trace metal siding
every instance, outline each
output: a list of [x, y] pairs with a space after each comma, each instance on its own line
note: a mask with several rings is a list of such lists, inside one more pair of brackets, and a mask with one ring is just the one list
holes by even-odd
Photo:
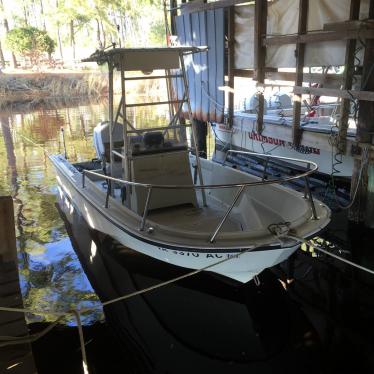
[[[197, 53], [193, 55], [193, 67], [195, 74], [194, 87], [195, 85], [195, 118], [198, 119], [202, 118], [202, 114], [201, 91], [201, 67], [202, 69], [201, 62], [201, 53]], [[193, 46], [201, 46], [200, 35], [200, 30], [199, 13], [193, 13], [191, 16], [192, 32]], [[202, 31], [205, 32], [205, 30]]]
[[[191, 105], [192, 114], [194, 118], [196, 118], [195, 111], [196, 113], [195, 86], [195, 73], [193, 65], [193, 54], [188, 54], [185, 58], [185, 62], [187, 70], [188, 81], [189, 85], [189, 90]], [[184, 24], [185, 34], [186, 45], [193, 46], [192, 29], [191, 14], [187, 14], [183, 16], [184, 20]]]
[[216, 75], [217, 93], [216, 117], [215, 122], [223, 122], [224, 106], [224, 100], [225, 92], [223, 89], [225, 85], [224, 78], [224, 61], [225, 57], [224, 50], [224, 9], [223, 8], [215, 10], [216, 32], [216, 51], [217, 71]]
[[[201, 80], [201, 87], [202, 105], [201, 118], [204, 122], [209, 120], [208, 114], [209, 112], [209, 98], [206, 93], [207, 93], [209, 89], [208, 84], [208, 53], [201, 53], [201, 63], [202, 67]], [[207, 31], [206, 12], [199, 12], [200, 28], [200, 41], [202, 46], [207, 46]]]
[[[180, 44], [184, 46], [202, 46], [207, 45], [210, 49], [206, 52], [186, 56], [185, 59], [191, 104], [192, 113], [195, 119], [206, 121], [219, 122], [223, 122], [224, 106], [224, 63], [224, 9], [218, 9], [209, 11], [183, 15], [176, 17], [176, 26]], [[221, 86], [221, 90], [217, 89]]]
[[[208, 53], [208, 74], [209, 78], [208, 83], [208, 92], [206, 93], [209, 101], [209, 109], [208, 116], [210, 121], [216, 121], [216, 95], [217, 91], [216, 76], [217, 69], [216, 52], [216, 40], [215, 33], [211, 32], [208, 32], [207, 35], [208, 44], [209, 48]], [[214, 10], [207, 12], [207, 30], [216, 30], [215, 21], [215, 14]]]
[[[184, 46], [186, 45], [185, 30], [184, 25], [184, 17], [176, 17], [176, 25], [177, 33], [179, 36], [179, 40], [181, 45]], [[182, 100], [184, 95], [184, 87], [183, 82], [181, 78], [175, 78], [175, 81], [174, 86], [177, 91], [177, 96], [178, 100]], [[186, 104], [183, 104], [182, 112], [184, 113], [188, 113], [188, 109]], [[174, 73], [180, 73], [179, 69], [178, 71]], [[178, 110], [179, 106], [177, 106]]]

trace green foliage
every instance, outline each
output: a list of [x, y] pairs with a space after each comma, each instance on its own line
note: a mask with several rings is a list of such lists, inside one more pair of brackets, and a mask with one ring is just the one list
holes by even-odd
[[46, 31], [40, 30], [34, 27], [20, 27], [12, 30], [7, 34], [6, 41], [7, 45], [12, 52], [18, 53], [23, 56], [30, 58], [31, 62], [37, 64], [44, 52], [50, 55], [54, 52], [55, 48], [55, 43], [53, 39], [48, 35]]
[[[7, 47], [3, 50], [7, 56], [10, 51], [25, 57], [34, 64], [38, 64], [44, 53], [51, 54], [55, 49], [55, 44], [52, 39], [58, 43], [57, 57], [69, 64], [71, 60], [79, 60], [86, 57], [96, 49], [108, 47], [114, 43], [118, 46], [127, 47], [147, 47], [165, 45], [165, 33], [163, 7], [161, 0], [55, 0], [51, 1], [41, 0], [2, 0], [0, 4], [0, 15], [2, 20], [14, 28], [6, 39], [6, 33], [0, 34], [0, 42]], [[46, 32], [41, 30], [48, 30], [48, 35]]]

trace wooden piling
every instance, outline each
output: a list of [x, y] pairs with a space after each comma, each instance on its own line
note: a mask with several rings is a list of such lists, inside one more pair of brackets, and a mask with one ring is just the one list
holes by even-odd
[[[355, 62], [356, 44], [356, 39], [349, 39], [346, 43], [345, 65], [343, 86], [342, 89], [345, 90], [351, 90], [353, 81], [354, 73]], [[344, 99], [343, 97], [340, 112], [340, 117], [338, 147], [340, 153], [345, 154], [346, 150], [348, 123], [350, 111], [351, 101], [350, 99]], [[350, 9], [350, 15], [349, 20], [352, 21], [359, 19], [360, 4], [361, 0], [351, 0]]]
[[[351, 186], [351, 196], [356, 189], [357, 183], [360, 183], [355, 202], [349, 212], [349, 220], [356, 222], [363, 222], [367, 227], [374, 228], [374, 168], [371, 154], [374, 153], [369, 151], [369, 157], [368, 166], [363, 169], [361, 180], [359, 180], [361, 167], [362, 163], [360, 159], [355, 160]], [[362, 148], [367, 147], [372, 148], [374, 129], [374, 101], [359, 101], [359, 108], [356, 141], [362, 154]], [[363, 72], [361, 82], [361, 91], [374, 91], [374, 73], [373, 69], [374, 53], [374, 39], [364, 39], [365, 49], [363, 64]], [[369, 11], [369, 20], [374, 20], [374, 0], [370, 0]]]
[[[300, 126], [301, 109], [302, 99], [302, 94], [294, 94], [293, 113], [293, 142], [295, 145], [299, 145], [301, 140], [302, 130]], [[305, 43], [298, 43], [296, 46], [296, 73], [295, 86], [302, 86], [303, 80], [304, 59], [305, 55]], [[309, 4], [309, 0], [300, 0], [299, 5], [298, 35], [306, 34], [307, 30], [307, 25]]]
[[[23, 308], [23, 304], [19, 282], [15, 228], [13, 202], [12, 196], [1, 196], [0, 199], [0, 307]], [[0, 373], [19, 374], [32, 374], [37, 372], [34, 361], [30, 344], [21, 344], [8, 346], [0, 348]], [[24, 314], [20, 313], [8, 312], [0, 311], [0, 336], [6, 336], [19, 337], [28, 335], [28, 331], [25, 320]]]
[[[255, 37], [254, 46], [254, 52], [255, 74], [254, 78], [259, 84], [263, 84], [265, 81], [265, 73], [266, 51], [266, 47], [263, 43], [263, 38], [266, 37], [267, 29], [267, 0], [256, 0], [255, 5], [255, 12], [254, 33]], [[257, 132], [262, 133], [263, 129], [263, 122], [264, 110], [265, 102], [263, 93], [259, 91], [257, 97], [258, 101], [257, 108]]]

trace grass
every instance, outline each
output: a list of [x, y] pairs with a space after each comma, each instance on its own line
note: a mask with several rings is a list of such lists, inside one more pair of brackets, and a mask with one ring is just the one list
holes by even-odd
[[95, 97], [106, 96], [108, 89], [107, 74], [99, 73], [38, 73], [16, 74], [0, 74], [0, 108], [9, 104], [18, 102], [33, 101], [40, 99], [56, 99], [90, 97]]

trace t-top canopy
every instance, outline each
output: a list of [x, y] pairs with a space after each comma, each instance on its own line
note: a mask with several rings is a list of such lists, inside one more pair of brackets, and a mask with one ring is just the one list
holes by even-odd
[[180, 68], [180, 54], [185, 54], [203, 52], [207, 50], [207, 47], [165, 47], [163, 48], [115, 48], [105, 51], [97, 51], [89, 57], [81, 61], [86, 62], [96, 62], [99, 64], [112, 61], [118, 70], [121, 70], [121, 61], [125, 71], [151, 71], [159, 69], [176, 69]]

